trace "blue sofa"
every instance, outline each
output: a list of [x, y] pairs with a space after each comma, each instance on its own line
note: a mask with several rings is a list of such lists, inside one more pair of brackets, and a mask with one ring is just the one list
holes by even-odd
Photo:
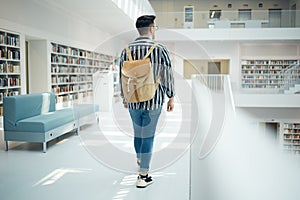
[[60, 110], [56, 110], [55, 101], [55, 93], [39, 93], [37, 94], [31, 94], [5, 97], [3, 102], [4, 112], [4, 139], [6, 152], [8, 149], [8, 141], [15, 141], [36, 142], [43, 143], [43, 152], [46, 152], [47, 146], [47, 142], [73, 130], [78, 129], [83, 125], [89, 121], [84, 119], [88, 116], [93, 115], [96, 117], [95, 113], [100, 109], [91, 104], [83, 104], [77, 105], [72, 108], [65, 108]]

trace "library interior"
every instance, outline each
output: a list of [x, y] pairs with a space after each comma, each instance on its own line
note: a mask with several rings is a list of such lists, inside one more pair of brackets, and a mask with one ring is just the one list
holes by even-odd
[[[85, 1], [71, 0], [0, 0], [0, 198], [13, 200], [26, 199], [99, 199], [128, 200], [135, 199], [229, 200], [297, 199], [300, 183], [300, 0], [148, 0], [89, 0]], [[121, 81], [121, 53], [124, 48], [139, 37], [135, 22], [142, 15], [154, 15], [157, 28], [154, 41], [167, 49], [171, 60], [175, 91], [173, 112], [168, 112], [166, 99], [157, 125], [149, 174], [153, 177], [155, 183], [144, 189], [136, 188], [138, 171], [134, 148], [134, 132], [129, 112], [123, 105]]]

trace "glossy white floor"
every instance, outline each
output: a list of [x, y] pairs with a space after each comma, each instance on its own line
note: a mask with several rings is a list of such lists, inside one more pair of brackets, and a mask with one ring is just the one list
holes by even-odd
[[[185, 144], [172, 145], [175, 151], [177, 146], [183, 154], [167, 167], [150, 173], [154, 179], [154, 183], [150, 186], [144, 189], [136, 189], [135, 184], [137, 173], [124, 173], [102, 164], [95, 155], [88, 150], [89, 142], [83, 142], [81, 135], [88, 133], [90, 127], [88, 126], [83, 128], [78, 137], [73, 133], [67, 134], [57, 140], [49, 142], [47, 153], [42, 153], [42, 145], [35, 143], [25, 143], [9, 142], [9, 152], [4, 152], [3, 134], [3, 130], [1, 131], [0, 146], [0, 200], [36, 199], [51, 200], [67, 199], [78, 200], [86, 199], [90, 200], [97, 199], [113, 200], [150, 199], [162, 200], [171, 199], [189, 199], [189, 150], [185, 149]], [[100, 126], [107, 127], [102, 130], [106, 135], [108, 141], [114, 145], [118, 145], [123, 151], [133, 152], [133, 147], [132, 138], [126, 134], [115, 125], [113, 112], [100, 113]], [[171, 113], [163, 113], [163, 123], [159, 127], [159, 134], [155, 142], [155, 151], [159, 151], [168, 145], [176, 136], [177, 130], [182, 118], [178, 109]], [[126, 119], [122, 121], [129, 127], [131, 127], [130, 121], [126, 120], [127, 111], [119, 113], [118, 119], [122, 119], [123, 114]], [[131, 164], [132, 169], [138, 168], [133, 158]], [[105, 147], [94, 145], [95, 148], [103, 149], [103, 153], [105, 153]], [[117, 160], [119, 155], [114, 155], [111, 160]], [[183, 138], [189, 138], [186, 134]]]

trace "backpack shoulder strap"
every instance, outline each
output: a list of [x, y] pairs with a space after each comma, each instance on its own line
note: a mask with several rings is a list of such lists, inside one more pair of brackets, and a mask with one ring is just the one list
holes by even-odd
[[156, 43], [154, 43], [151, 47], [147, 53], [144, 57], [143, 59], [145, 59], [151, 54], [154, 49], [158, 44]]
[[131, 61], [133, 60], [132, 57], [129, 47], [127, 45], [126, 50], [126, 52], [130, 62]]

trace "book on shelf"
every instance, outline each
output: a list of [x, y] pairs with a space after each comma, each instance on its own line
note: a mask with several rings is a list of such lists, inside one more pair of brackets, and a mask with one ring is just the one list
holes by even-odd
[[[51, 59], [51, 75], [52, 91], [56, 93], [59, 96], [68, 96], [67, 100], [78, 99], [87, 96], [88, 92], [92, 92], [93, 84], [93, 73], [103, 70], [108, 70], [111, 65], [113, 61], [113, 57], [111, 56], [96, 52], [86, 50], [65, 45], [58, 44], [51, 41], [52, 52], [50, 53]], [[61, 102], [67, 99], [61, 98]]]
[[20, 41], [19, 36], [15, 35], [16, 34], [11, 34], [3, 32], [0, 32], [0, 44], [4, 45], [11, 46], [19, 47], [20, 45]]
[[9, 96], [19, 95], [21, 92], [21, 77], [20, 73], [21, 69], [21, 63], [20, 56], [21, 58], [20, 40], [20, 36], [17, 34], [11, 33], [0, 29], [0, 91], [0, 115], [3, 115], [3, 98]]
[[[270, 89], [275, 88], [273, 89], [282, 88], [283, 86], [283, 82], [282, 80], [284, 71], [282, 70], [289, 66], [283, 64], [290, 64], [297, 63], [300, 61], [293, 59], [289, 60], [285, 59], [269, 59], [271, 60], [260, 59], [254, 60], [256, 59], [244, 59], [242, 60], [241, 61], [241, 83], [242, 83], [241, 87], [244, 88], [266, 88]], [[258, 80], [263, 79], [270, 80], [268, 81], [263, 83]], [[249, 79], [253, 80], [251, 86]], [[247, 83], [250, 85], [245, 85], [245, 83]], [[248, 75], [256, 75], [254, 76], [250, 76]], [[265, 84], [266, 85], [261, 85], [261, 84]]]

